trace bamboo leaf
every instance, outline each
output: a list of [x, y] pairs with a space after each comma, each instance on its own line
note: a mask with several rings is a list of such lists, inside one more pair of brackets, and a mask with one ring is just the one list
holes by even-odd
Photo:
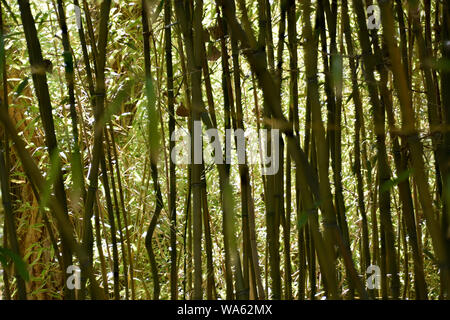
[[20, 256], [19, 256], [10, 250], [6, 248], [0, 247], [0, 260], [3, 264], [7, 264], [8, 257], [10, 259], [11, 259], [14, 263], [20, 276], [26, 281], [29, 281], [30, 277], [28, 272], [27, 265]]
[[134, 80], [129, 80], [129, 81], [125, 83], [121, 89], [105, 110], [103, 115], [99, 121], [98, 125], [101, 129], [102, 128], [111, 120], [112, 116], [118, 113], [122, 106], [125, 100], [129, 98], [131, 92], [134, 85]]
[[15, 89], [15, 94], [16, 96], [20, 96], [23, 91], [28, 84], [29, 80], [29, 77], [26, 77], [18, 86], [16, 90]]
[[408, 179], [411, 174], [412, 176], [413, 171], [412, 169], [408, 169], [408, 170], [401, 172], [398, 177], [393, 178], [383, 184], [381, 188], [381, 192], [385, 192], [388, 191], [399, 184], [400, 183]]

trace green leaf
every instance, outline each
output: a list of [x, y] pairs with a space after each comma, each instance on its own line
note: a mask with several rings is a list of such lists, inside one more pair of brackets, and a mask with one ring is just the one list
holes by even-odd
[[412, 169], [408, 169], [399, 174], [399, 176], [391, 179], [383, 184], [381, 188], [381, 192], [385, 192], [388, 191], [395, 186], [404, 181], [407, 180], [412, 173], [413, 171]]
[[134, 85], [134, 80], [129, 80], [131, 81], [126, 82], [124, 86], [122, 88], [117, 94], [115, 98], [111, 102], [105, 110], [103, 115], [100, 120], [98, 125], [102, 128], [108, 123], [113, 115], [117, 113], [121, 108], [122, 104], [130, 95], [130, 93]]
[[0, 263], [5, 266], [7, 265], [7, 261], [5, 256], [3, 256], [3, 255], [0, 251]]
[[303, 228], [306, 224], [308, 220], [308, 214], [305, 210], [304, 212], [302, 212], [298, 220], [298, 227], [299, 229]]
[[71, 52], [65, 52], [64, 51], [63, 56], [65, 67], [66, 73], [71, 74], [74, 72], [73, 58]]
[[26, 282], [29, 281], [30, 277], [28, 272], [28, 268], [26, 263], [23, 261], [21, 257], [10, 250], [9, 249], [0, 247], [0, 261], [4, 264], [8, 263], [7, 262], [7, 258], [9, 257], [14, 263], [18, 273]]
[[319, 201], [317, 202], [315, 202], [312, 208], [307, 210], [303, 210], [300, 214], [300, 216], [297, 222], [298, 226], [299, 229], [303, 228], [306, 224], [310, 215], [315, 213], [316, 209], [320, 206], [321, 202]]
[[26, 77], [18, 86], [15, 92], [16, 96], [20, 96], [23, 91], [28, 84], [29, 78], [30, 77]]
[[432, 61], [432, 64], [433, 68], [444, 72], [450, 72], [450, 60], [445, 58], [442, 58]]

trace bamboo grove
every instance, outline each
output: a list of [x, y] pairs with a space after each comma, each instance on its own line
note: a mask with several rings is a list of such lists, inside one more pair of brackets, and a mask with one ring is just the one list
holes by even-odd
[[[144, 0], [138, 1], [36, 0], [0, 0], [0, 175], [1, 189], [0, 224], [1, 299], [288, 299], [449, 299], [450, 287], [450, 0], [246, 0]], [[224, 157], [224, 141], [208, 136], [198, 154], [193, 148], [181, 152], [196, 160], [182, 165], [171, 158], [178, 140], [172, 138], [177, 131], [206, 134], [215, 130], [223, 133], [229, 131], [254, 129], [262, 153], [260, 132], [267, 132], [267, 149], [278, 158], [278, 171], [266, 175], [267, 162], [250, 163], [248, 151], [241, 162], [209, 161], [205, 142], [215, 140], [215, 160]], [[240, 144], [235, 134], [232, 145]]]

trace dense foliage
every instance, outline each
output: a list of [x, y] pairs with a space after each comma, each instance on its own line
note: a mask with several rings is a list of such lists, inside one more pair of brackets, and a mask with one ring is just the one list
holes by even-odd
[[[136, 1], [0, 0], [0, 179], [1, 184], [0, 227], [1, 299], [448, 299], [450, 291], [450, 0], [278, 0], [148, 0]], [[244, 130], [247, 143], [244, 160], [234, 153], [230, 162], [224, 162], [226, 129]], [[193, 148], [179, 148], [180, 139], [170, 139], [176, 134], [191, 134]], [[203, 149], [195, 153], [195, 129], [203, 135]], [[191, 164], [173, 161], [178, 146], [178, 156], [192, 156]], [[218, 144], [214, 154], [206, 147], [209, 140]], [[276, 172], [266, 172], [276, 159], [280, 160]], [[238, 150], [238, 134], [228, 141]], [[207, 137], [217, 129], [220, 140]], [[272, 163], [264, 163], [263, 155], [272, 156]]]

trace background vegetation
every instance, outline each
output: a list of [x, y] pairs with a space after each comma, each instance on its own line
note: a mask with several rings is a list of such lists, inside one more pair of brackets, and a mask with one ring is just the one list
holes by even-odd
[[[2, 203], [0, 218], [1, 299], [448, 299], [450, 288], [450, 1], [412, 0], [314, 0], [220, 0], [128, 1], [0, 0], [0, 172]], [[176, 165], [170, 158], [174, 143], [170, 138], [175, 130], [191, 131], [193, 120], [201, 121], [205, 129], [279, 129], [280, 172], [263, 176], [263, 165], [213, 164]], [[73, 283], [71, 265], [81, 268], [81, 287], [72, 291], [66, 282]], [[380, 288], [368, 288], [366, 280], [380, 267]], [[369, 9], [377, 4], [381, 20]]]

